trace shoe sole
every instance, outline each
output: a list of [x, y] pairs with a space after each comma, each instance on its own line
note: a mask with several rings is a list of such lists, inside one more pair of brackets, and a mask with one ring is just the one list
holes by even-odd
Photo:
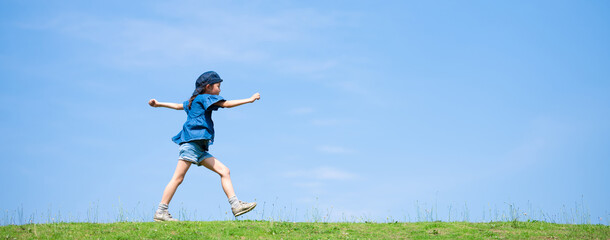
[[237, 217], [246, 213], [250, 211], [256, 207], [257, 205], [255, 202], [254, 205], [251, 207], [243, 210], [235, 214], [235, 217]]

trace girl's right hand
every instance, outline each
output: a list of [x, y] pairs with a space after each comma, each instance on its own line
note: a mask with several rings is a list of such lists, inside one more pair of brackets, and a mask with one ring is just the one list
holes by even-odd
[[256, 94], [252, 95], [251, 100], [252, 98], [252, 102], [256, 101], [254, 100], [259, 100], [260, 98], [260, 94], [258, 93], [254, 93]]
[[156, 99], [150, 99], [149, 102], [148, 102], [151, 107], [157, 107], [157, 103]]

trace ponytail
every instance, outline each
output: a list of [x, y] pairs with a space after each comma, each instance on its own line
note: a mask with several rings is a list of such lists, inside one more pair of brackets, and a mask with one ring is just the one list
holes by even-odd
[[192, 96], [189, 100], [188, 108], [189, 110], [191, 109], [192, 101], [199, 95], [198, 93], [193, 95]]
[[189, 100], [188, 108], [190, 111], [192, 103], [197, 96], [204, 93], [205, 92], [205, 88], [197, 88]]

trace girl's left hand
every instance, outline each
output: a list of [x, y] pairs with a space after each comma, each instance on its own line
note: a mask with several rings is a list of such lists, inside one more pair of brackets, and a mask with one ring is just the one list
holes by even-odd
[[251, 100], [252, 98], [252, 102], [256, 101], [254, 100], [259, 100], [260, 98], [260, 94], [258, 93], [254, 93], [256, 94], [252, 95]]
[[156, 99], [150, 99], [149, 102], [148, 102], [151, 107], [157, 107], [157, 103]]

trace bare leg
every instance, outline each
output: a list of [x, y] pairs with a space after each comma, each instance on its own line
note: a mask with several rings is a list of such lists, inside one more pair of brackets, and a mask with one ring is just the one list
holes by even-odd
[[179, 160], [174, 174], [172, 178], [166, 187], [163, 194], [161, 203], [170, 205], [169, 204], [172, 198], [176, 191], [177, 187], [181, 184], [184, 179], [184, 177], [189, 168], [191, 164], [190, 162]]
[[221, 179], [221, 184], [224, 191], [228, 198], [235, 196], [235, 195], [232, 183], [230, 176], [230, 172], [228, 168], [214, 157], [210, 157], [203, 160], [203, 165], [207, 168], [215, 172], [220, 175]]

